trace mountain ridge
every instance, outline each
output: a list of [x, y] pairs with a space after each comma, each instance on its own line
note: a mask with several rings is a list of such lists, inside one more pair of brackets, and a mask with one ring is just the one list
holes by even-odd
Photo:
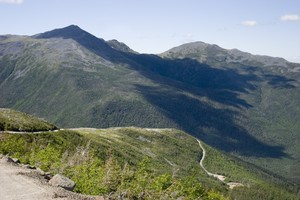
[[[208, 144], [221, 150], [294, 180], [300, 180], [300, 173], [297, 168], [300, 158], [299, 151], [297, 147], [299, 124], [299, 64], [287, 63], [287, 67], [283, 66], [263, 66], [260, 61], [225, 62], [223, 58], [230, 55], [215, 45], [205, 54], [194, 51], [189, 56], [182, 52], [165, 57], [160, 55], [138, 54], [113, 48], [106, 42], [76, 27], [71, 26], [66, 29], [60, 29], [46, 34], [47, 38], [25, 37], [10, 37], [0, 41], [0, 106], [16, 109], [37, 115], [63, 127], [91, 127], [102, 128], [118, 126], [134, 126], [156, 128], [177, 128], [185, 131], [199, 138]], [[201, 61], [201, 56], [207, 56], [205, 62]], [[215, 56], [216, 51], [220, 53], [219, 57]], [[65, 38], [57, 36], [65, 34]], [[74, 36], [71, 32], [75, 29]]]
[[[113, 48], [115, 48], [109, 44], [115, 43], [113, 44], [121, 46], [124, 48], [123, 50], [116, 48], [116, 50], [120, 50], [124, 52], [134, 53], [138, 53], [137, 52], [131, 49], [130, 48], [130, 47], [123, 43], [118, 41], [119, 40], [114, 39], [106, 41], [104, 39], [96, 37], [76, 25], [70, 25], [62, 28], [53, 29], [55, 30], [48, 31], [31, 36], [31, 37], [38, 38], [51, 38], [55, 37], [70, 38], [77, 40], [81, 38], [85, 38], [87, 36], [91, 36], [103, 41]], [[232, 52], [233, 56], [237, 56], [236, 54], [248, 55], [248, 57], [254, 57], [258, 60], [258, 57], [267, 59], [274, 59], [278, 60], [273, 62], [276, 64], [281, 64], [284, 62], [294, 63], [289, 61], [288, 61], [281, 57], [274, 57], [266, 55], [254, 54], [240, 50], [235, 48], [231, 49], [226, 49], [221, 47], [216, 44], [212, 44], [206, 43], [202, 41], [195, 41], [197, 42], [192, 42], [183, 44], [176, 47], [174, 47], [162, 53], [155, 55], [159, 55], [164, 57], [169, 52], [184, 46], [192, 46], [197, 47], [193, 50], [199, 49], [199, 46], [202, 51], [206, 48], [215, 48], [219, 50], [224, 51]], [[300, 63], [296, 63], [294, 64], [298, 64]]]
[[[270, 66], [274, 65], [287, 67], [287, 63], [292, 63], [280, 57], [273, 57], [265, 55], [256, 55], [236, 49], [226, 49], [214, 44], [210, 44], [199, 41], [197, 42], [193, 42], [180, 45], [158, 55], [166, 58], [174, 56], [185, 58], [183, 57], [189, 57], [189, 53], [195, 54], [195, 52], [202, 55], [197, 59], [201, 62], [210, 62], [208, 57], [207, 61], [207, 57], [209, 53], [214, 52], [217, 61], [222, 62], [230, 63], [231, 62], [250, 62], [256, 60], [261, 63], [262, 63], [266, 66]], [[298, 64], [297, 62], [293, 64]]]
[[97, 38], [97, 37], [83, 30], [79, 27], [75, 25], [72, 25], [62, 28], [55, 29], [51, 31], [49, 31], [32, 36], [33, 38], [40, 39], [60, 38], [67, 39], [71, 39], [77, 42], [81, 45], [104, 58], [109, 60], [113, 60], [122, 56], [119, 52], [111, 47], [105, 40], [101, 38]]

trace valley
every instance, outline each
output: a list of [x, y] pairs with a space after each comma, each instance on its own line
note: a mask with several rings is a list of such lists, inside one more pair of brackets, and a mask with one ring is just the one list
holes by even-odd
[[[243, 199], [255, 199], [259, 198], [270, 199], [297, 199], [297, 186], [258, 168], [229, 156], [203, 143], [184, 132], [174, 129], [158, 129], [130, 127], [119, 127], [106, 129], [82, 128], [48, 131], [44, 132], [10, 133], [6, 130], [0, 134], [0, 154], [7, 155], [18, 159], [23, 164], [34, 166], [52, 174], [60, 173], [74, 180], [76, 184], [74, 191], [80, 193], [90, 195], [101, 195], [106, 198], [119, 199], [120, 194], [129, 199], [137, 198], [142, 194], [147, 194], [144, 199], [163, 198], [175, 199], [182, 197], [189, 199], [196, 199], [200, 196], [204, 199], [235, 199], [243, 196]], [[221, 173], [225, 179], [217, 180]], [[214, 175], [209, 171], [218, 172]], [[202, 163], [205, 162], [205, 169]]]
[[[97, 170], [109, 164], [115, 165], [117, 174], [122, 172], [125, 166], [131, 166], [124, 176], [128, 176], [130, 181], [139, 178], [133, 175], [138, 172], [144, 157], [151, 160], [151, 183], [132, 195], [136, 195], [147, 187], [153, 196], [160, 194], [169, 195], [162, 188], [156, 189], [159, 180], [171, 187], [170, 192], [176, 187], [174, 176], [180, 178], [180, 184], [187, 184], [186, 179], [192, 174], [196, 178], [189, 181], [202, 184], [196, 190], [206, 195], [215, 195], [219, 198], [240, 198], [242, 194], [248, 194], [249, 199], [261, 199], [260, 195], [268, 195], [285, 199], [286, 195], [293, 199], [300, 181], [300, 134], [300, 64], [289, 62], [281, 58], [254, 55], [235, 49], [224, 49], [216, 45], [199, 42], [187, 43], [157, 55], [149, 54], [140, 54], [117, 40], [106, 41], [91, 34], [74, 25], [30, 36], [0, 35], [0, 106], [6, 109], [0, 109], [1, 153], [18, 157], [22, 162], [40, 165], [46, 170], [63, 173], [79, 181], [77, 192], [92, 194], [106, 194], [110, 192], [120, 195], [126, 188], [135, 186], [114, 180], [110, 186], [103, 186], [104, 180], [90, 180], [90, 176], [79, 173], [80, 171], [93, 172], [102, 177], [105, 171]], [[244, 187], [236, 187], [231, 190], [225, 185], [230, 182], [240, 183]], [[224, 176], [223, 182], [213, 178], [207, 172]], [[54, 157], [46, 158], [39, 154], [39, 150]], [[95, 184], [102, 184], [101, 188], [91, 188]], [[205, 169], [199, 166], [200, 159], [204, 163]], [[271, 191], [264, 194], [260, 188]], [[86, 184], [80, 183], [79, 179], [85, 180]], [[83, 163], [90, 163], [87, 169]], [[40, 117], [34, 119], [29, 114]], [[209, 189], [200, 190], [202, 186]], [[188, 192], [184, 195], [195, 195]], [[80, 158], [80, 154], [87, 155]]]

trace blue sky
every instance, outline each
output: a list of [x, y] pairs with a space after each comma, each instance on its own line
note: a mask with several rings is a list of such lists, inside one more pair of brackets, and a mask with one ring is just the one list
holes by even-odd
[[201, 41], [218, 45], [224, 48], [230, 49], [235, 48], [255, 54], [283, 57], [291, 61], [300, 62], [300, 0], [184, 0], [87, 0], [0, 0], [0, 34], [12, 34], [31, 35], [74, 24], [104, 40], [116, 39], [125, 43], [136, 51], [144, 53], [160, 53], [180, 44], [196, 41]]

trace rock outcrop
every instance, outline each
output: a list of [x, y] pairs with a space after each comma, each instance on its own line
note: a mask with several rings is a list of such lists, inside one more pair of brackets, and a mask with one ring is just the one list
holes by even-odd
[[57, 174], [50, 179], [49, 184], [53, 186], [60, 187], [61, 187], [67, 190], [72, 191], [73, 191], [73, 190], [75, 186], [75, 182], [70, 179], [60, 174]]

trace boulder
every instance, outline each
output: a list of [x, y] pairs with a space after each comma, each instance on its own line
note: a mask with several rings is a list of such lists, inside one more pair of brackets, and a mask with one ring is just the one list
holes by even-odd
[[57, 174], [51, 178], [49, 182], [50, 185], [58, 187], [61, 187], [67, 190], [72, 191], [73, 191], [73, 190], [75, 186], [75, 182], [70, 179], [60, 174]]

